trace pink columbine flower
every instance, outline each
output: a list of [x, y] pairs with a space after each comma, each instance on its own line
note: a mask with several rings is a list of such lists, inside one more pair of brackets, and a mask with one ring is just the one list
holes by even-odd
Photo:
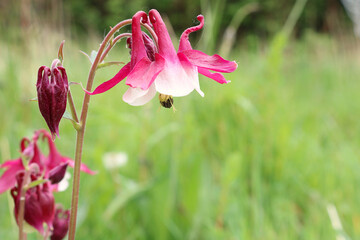
[[[36, 85], [37, 89], [38, 103], [40, 111], [48, 126], [51, 132], [53, 140], [55, 139], [55, 135], [59, 136], [59, 124], [62, 117], [66, 109], [67, 97], [69, 87], [68, 85], [68, 81], [65, 69], [61, 66], [56, 67], [54, 63], [50, 70], [50, 68], [46, 66], [41, 66], [38, 71], [38, 77]], [[60, 60], [54, 60], [55, 63]]]
[[[218, 55], [210, 56], [198, 50], [193, 50], [189, 41], [189, 34], [202, 28], [204, 24], [204, 18], [201, 14], [197, 18], [201, 23], [197, 26], [188, 28], [181, 36], [178, 52], [175, 49], [165, 25], [158, 11], [153, 9], [149, 13], [149, 18], [158, 39], [158, 48], [153, 61], [151, 62], [143, 60], [137, 61], [135, 66], [127, 77], [126, 84], [131, 87], [123, 97], [124, 101], [132, 105], [142, 105], [149, 101], [155, 95], [154, 91], [159, 92], [160, 101], [165, 100], [171, 100], [169, 104], [172, 105], [172, 96], [179, 97], [187, 95], [195, 89], [202, 97], [204, 94], [200, 88], [199, 84], [198, 73], [208, 77], [222, 84], [228, 82], [221, 73], [223, 72], [227, 73], [235, 71], [237, 65], [235, 62], [226, 60]], [[139, 56], [145, 57], [144, 42], [146, 46], [146, 40], [140, 37], [140, 26], [136, 25], [139, 21], [135, 22], [133, 17], [132, 39], [139, 44], [132, 47], [131, 56], [132, 61]], [[92, 94], [96, 94], [104, 92], [111, 88], [127, 76], [121, 73], [125, 66], [114, 78], [100, 85]], [[143, 22], [146, 22], [143, 11], [141, 15]], [[147, 98], [142, 97], [146, 94]]]
[[[60, 154], [56, 148], [51, 136], [47, 131], [43, 130], [39, 130], [35, 132], [32, 141], [26, 138], [22, 139], [20, 145], [20, 149], [23, 156], [26, 155], [25, 158], [29, 158], [29, 165], [34, 163], [38, 165], [39, 169], [44, 175], [45, 178], [49, 178], [54, 184], [61, 180], [65, 173], [66, 167], [68, 165], [72, 167], [74, 166], [74, 161], [69, 158], [65, 157]], [[23, 164], [22, 158], [7, 161], [0, 165], [0, 168], [5, 168], [6, 170], [0, 178], [0, 194], [11, 188], [15, 186], [16, 180], [16, 175], [19, 171], [23, 171], [25, 168]], [[37, 143], [40, 137], [48, 142], [49, 152], [48, 156], [44, 156], [39, 149]], [[95, 174], [95, 172], [91, 171], [86, 165], [82, 163], [81, 166], [81, 170], [89, 174]]]
[[[131, 47], [131, 61], [128, 63], [111, 79], [98, 86], [92, 93], [87, 92], [88, 94], [93, 95], [105, 92], [116, 85], [126, 77], [131, 81], [144, 81], [141, 79], [152, 79], [149, 81], [153, 81], [163, 68], [164, 62], [162, 58], [157, 59], [154, 54], [155, 46], [149, 37], [141, 31], [140, 22], [144, 23], [148, 22], [147, 14], [143, 11], [139, 11], [132, 17], [132, 33], [131, 42], [128, 42], [129, 47]], [[155, 95], [156, 91], [154, 86], [143, 89], [139, 89], [130, 87], [124, 95], [123, 97], [124, 101], [132, 105], [143, 105], [152, 99]]]

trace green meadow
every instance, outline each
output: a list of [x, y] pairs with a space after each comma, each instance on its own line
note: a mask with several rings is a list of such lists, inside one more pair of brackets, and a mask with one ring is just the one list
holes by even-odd
[[[83, 155], [83, 162], [98, 173], [93, 176], [82, 173], [77, 231], [77, 239], [117, 239], [128, 240], [143, 239], [170, 240], [311, 239], [360, 239], [360, 126], [359, 122], [360, 106], [360, 54], [358, 42], [352, 36], [336, 38], [309, 32], [300, 39], [283, 41], [276, 38], [268, 43], [252, 38], [244, 38], [227, 59], [235, 59], [240, 67], [233, 73], [225, 75], [232, 82], [224, 86], [202, 76], [199, 83], [205, 95], [204, 99], [195, 92], [183, 98], [175, 98], [175, 111], [160, 107], [157, 97], [143, 107], [129, 106], [121, 100], [126, 88], [124, 81], [108, 92], [91, 98]], [[49, 39], [45, 35], [29, 39], [23, 44], [0, 42], [0, 162], [19, 157], [19, 144], [22, 137], [31, 137], [35, 130], [47, 127], [38, 109], [37, 102], [28, 100], [35, 98], [37, 70], [41, 65], [49, 65], [57, 55], [57, 48], [62, 38], [56, 36]], [[99, 47], [100, 38], [93, 37], [85, 41], [67, 40], [64, 50], [66, 68], [70, 81], [85, 84], [90, 65], [87, 59], [78, 50], [88, 52]], [[17, 239], [17, 228], [12, 211], [12, 199], [9, 193], [0, 195], [0, 239]], [[75, 132], [70, 121], [64, 119], [60, 125], [60, 137], [55, 142], [62, 154], [73, 158], [75, 149]], [[125, 152], [128, 156], [128, 162], [123, 167], [106, 169], [103, 162], [104, 154], [110, 152]], [[96, 86], [116, 74], [120, 65], [97, 70]], [[109, 59], [127, 62], [130, 57], [121, 42], [111, 54]], [[55, 193], [56, 201], [62, 203], [65, 208], [70, 208], [71, 185], [65, 192]], [[71, 89], [79, 113], [84, 93], [79, 85], [72, 85]], [[37, 233], [28, 234], [28, 240], [41, 239]]]

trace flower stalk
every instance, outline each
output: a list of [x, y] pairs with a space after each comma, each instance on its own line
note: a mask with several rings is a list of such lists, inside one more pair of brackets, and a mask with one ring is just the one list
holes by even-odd
[[[69, 230], [68, 240], [75, 240], [75, 236], [77, 213], [79, 196], [80, 178], [80, 170], [84, 137], [89, 104], [90, 100], [90, 95], [85, 94], [83, 102], [81, 114], [80, 119], [80, 125], [77, 131], [77, 135], [75, 155], [75, 161], [73, 182], [73, 186], [70, 217]], [[127, 25], [131, 24], [131, 19], [123, 21], [119, 23], [111, 29], [104, 39], [100, 46], [95, 59], [91, 66], [87, 81], [86, 90], [91, 91], [96, 71], [101, 59], [103, 60], [106, 57], [102, 55], [106, 46], [112, 38], [115, 33], [121, 28]], [[107, 53], [111, 50], [109, 49]]]
[[78, 130], [81, 126], [79, 122], [79, 121], [76, 110], [75, 106], [71, 93], [70, 88], [68, 92], [68, 97], [67, 97], [72, 117], [72, 119], [75, 121], [71, 121], [75, 129]]
[[27, 184], [29, 180], [30, 174], [30, 173], [29, 169], [25, 169], [25, 172], [22, 184], [20, 195], [19, 212], [18, 217], [19, 235], [19, 240], [24, 240], [26, 239], [26, 235], [23, 230], [24, 228], [24, 224], [25, 206], [25, 196], [27, 189]]

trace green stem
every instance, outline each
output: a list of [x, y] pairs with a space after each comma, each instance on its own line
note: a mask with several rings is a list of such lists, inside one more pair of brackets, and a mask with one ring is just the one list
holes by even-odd
[[77, 115], [75, 106], [71, 93], [70, 89], [69, 88], [68, 95], [68, 102], [70, 109], [72, 117], [72, 119], [75, 121], [71, 121], [73, 125], [76, 130], [80, 129], [81, 125], [80, 126], [79, 120]]
[[[73, 186], [72, 197], [70, 218], [69, 229], [69, 233], [68, 240], [75, 240], [75, 235], [77, 214], [78, 202], [79, 198], [80, 176], [80, 171], [82, 152], [85, 130], [87, 116], [90, 99], [90, 95], [85, 94], [83, 102], [81, 115], [80, 118], [80, 127], [77, 131], [77, 137], [75, 155], [75, 161], [73, 182]], [[110, 31], [106, 36], [101, 44], [96, 57], [91, 67], [88, 78], [86, 89], [87, 91], [91, 91], [97, 67], [100, 62], [101, 57], [104, 50], [108, 43], [112, 37], [118, 30], [126, 25], [131, 24], [131, 19], [123, 21], [119, 23], [113, 28]]]

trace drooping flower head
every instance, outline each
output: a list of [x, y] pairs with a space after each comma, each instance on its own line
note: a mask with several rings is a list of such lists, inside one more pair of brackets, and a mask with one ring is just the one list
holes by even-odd
[[[22, 154], [22, 157], [12, 160], [7, 161], [2, 164], [0, 164], [0, 168], [5, 168], [6, 170], [0, 178], [0, 194], [11, 188], [15, 186], [16, 180], [16, 174], [21, 171], [26, 170], [23, 162], [24, 154], [26, 159], [28, 159], [28, 164], [30, 165], [35, 163], [38, 167], [40, 172], [47, 178], [52, 182], [52, 187], [56, 187], [56, 185], [59, 181], [64, 176], [66, 169], [68, 165], [72, 167], [74, 166], [74, 161], [67, 157], [62, 156], [58, 151], [50, 135], [47, 131], [43, 130], [37, 130], [32, 139], [24, 138], [21, 141], [20, 146], [20, 150]], [[46, 141], [48, 144], [49, 153], [46, 157], [40, 150], [38, 146], [38, 141], [42, 139]], [[91, 171], [86, 165], [82, 163], [81, 166], [81, 170], [89, 174], [94, 174], [95, 172]]]
[[[55, 202], [53, 194], [50, 189], [50, 185], [49, 181], [44, 183], [28, 189], [25, 193], [25, 200], [24, 219], [27, 223], [38, 231], [42, 234], [44, 233], [43, 223], [47, 224], [49, 228], [52, 228], [52, 223], [55, 211]], [[11, 194], [13, 198], [14, 202], [14, 214], [17, 221], [20, 207], [20, 198], [22, 190], [25, 186], [24, 171], [21, 171], [16, 174], [16, 186], [11, 189]], [[30, 183], [40, 179], [41, 175], [39, 172], [33, 171], [30, 167]], [[34, 162], [33, 165], [37, 165]]]
[[149, 21], [147, 15], [144, 11], [139, 11], [132, 17], [132, 35], [131, 40], [128, 41], [128, 45], [131, 49], [131, 61], [124, 66], [114, 77], [98, 86], [92, 93], [86, 92], [91, 95], [99, 94], [107, 91], [116, 85], [121, 81], [127, 77], [127, 82], [130, 87], [124, 95], [123, 97], [124, 101], [132, 105], [143, 105], [154, 97], [156, 93], [155, 87], [146, 86], [145, 89], [138, 89], [131, 87], [131, 82], [137, 83], [148, 82], [152, 82], [162, 69], [164, 64], [160, 58], [156, 61], [156, 57], [153, 51], [155, 50], [155, 45], [149, 37], [141, 31], [141, 23], [145, 24]]
[[[172, 97], [179, 97], [187, 95], [195, 89], [202, 97], [204, 95], [200, 88], [199, 83], [198, 73], [208, 77], [222, 84], [228, 82], [221, 73], [223, 72], [227, 73], [235, 71], [237, 65], [235, 62], [226, 60], [217, 55], [210, 56], [200, 51], [193, 50], [189, 40], [189, 33], [200, 30], [204, 25], [204, 18], [201, 14], [197, 18], [201, 23], [197, 26], [191, 27], [184, 31], [181, 37], [178, 51], [175, 50], [165, 24], [157, 10], [153, 9], [149, 13], [148, 19], [143, 11], [135, 14], [132, 20], [131, 61], [131, 73], [125, 75], [123, 71], [125, 65], [114, 78], [100, 85], [92, 94], [96, 94], [104, 92], [108, 90], [114, 86], [127, 76], [126, 84], [130, 87], [124, 95], [123, 100], [132, 105], [142, 105], [148, 102], [158, 91], [160, 101], [163, 106], [172, 106], [173, 101]], [[153, 59], [146, 57], [144, 59], [145, 54], [150, 52], [146, 46], [155, 45], [150, 38], [141, 38], [140, 19], [143, 24], [149, 20], [157, 37], [157, 45], [156, 52]]]
[[[30, 226], [44, 236], [47, 236], [47, 232], [51, 231], [51, 239], [63, 239], [67, 232], [68, 226], [68, 212], [61, 209], [55, 210], [55, 201], [53, 193], [58, 191], [58, 185], [64, 178], [68, 164], [69, 166], [74, 167], [74, 161], [61, 155], [56, 148], [50, 134], [44, 130], [38, 130], [31, 139], [23, 138], [20, 143], [21, 157], [17, 159], [7, 161], [0, 165], [0, 168], [5, 168], [6, 170], [0, 178], [0, 194], [11, 188], [11, 195], [14, 201], [14, 213], [17, 223], [18, 221], [22, 194], [24, 194], [24, 224]], [[46, 141], [48, 148], [48, 155], [44, 155], [39, 149], [38, 144], [40, 140]], [[81, 164], [80, 169], [90, 174], [95, 174], [86, 165]], [[48, 231], [44, 231], [45, 223]]]
[[61, 66], [56, 67], [56, 65], [52, 64], [54, 65], [50, 68], [46, 66], [41, 66], [38, 71], [38, 77], [36, 86], [37, 88], [38, 103], [40, 111], [48, 126], [54, 140], [56, 135], [59, 136], [59, 124], [62, 117], [66, 109], [67, 97], [69, 87], [67, 75], [65, 69]]

